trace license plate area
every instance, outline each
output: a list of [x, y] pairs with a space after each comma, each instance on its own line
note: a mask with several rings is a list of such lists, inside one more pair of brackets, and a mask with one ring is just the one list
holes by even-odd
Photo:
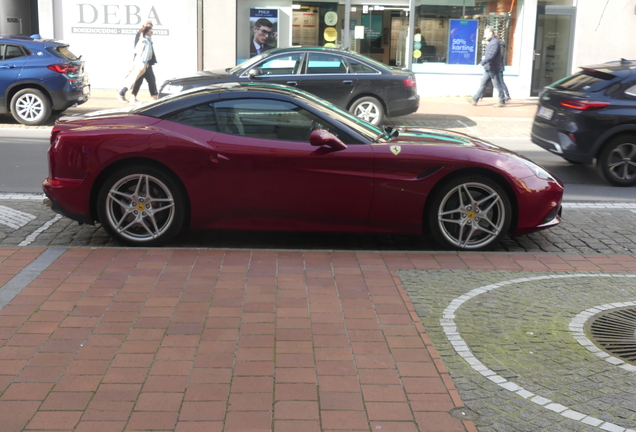
[[540, 106], [537, 113], [537, 116], [547, 120], [551, 120], [554, 113], [554, 110], [546, 107]]

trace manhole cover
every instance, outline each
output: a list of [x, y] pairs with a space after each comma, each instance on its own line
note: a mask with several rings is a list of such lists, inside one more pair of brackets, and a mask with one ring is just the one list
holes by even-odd
[[636, 364], [636, 308], [631, 307], [611, 310], [596, 315], [592, 317], [587, 321], [585, 329], [589, 339], [604, 351], [629, 363]]
[[456, 418], [463, 420], [468, 420], [473, 421], [478, 419], [479, 415], [475, 412], [465, 407], [458, 407], [460, 408], [455, 408], [449, 411], [450, 415]]

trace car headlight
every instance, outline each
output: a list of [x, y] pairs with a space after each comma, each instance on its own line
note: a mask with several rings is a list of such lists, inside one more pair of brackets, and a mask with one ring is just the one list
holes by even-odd
[[540, 166], [529, 160], [522, 158], [517, 158], [522, 162], [531, 169], [535, 176], [543, 180], [556, 182], [556, 179], [546, 170]]
[[183, 86], [181, 85], [172, 85], [168, 84], [162, 89], [162, 93], [172, 94], [181, 92], [183, 88]]

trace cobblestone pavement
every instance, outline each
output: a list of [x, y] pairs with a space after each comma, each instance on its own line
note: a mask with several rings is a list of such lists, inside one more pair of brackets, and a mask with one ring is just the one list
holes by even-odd
[[[602, 208], [603, 204], [573, 204], [564, 208], [562, 224], [552, 229], [515, 238], [507, 237], [496, 250], [500, 252], [541, 252], [586, 254], [591, 253], [616, 254], [636, 254], [636, 204], [621, 204], [611, 208]], [[421, 236], [348, 234], [255, 232], [242, 231], [207, 231], [189, 233], [174, 241], [170, 246], [181, 248], [310, 249], [329, 250], [436, 250], [435, 246]], [[121, 245], [110, 238], [100, 226], [81, 225], [67, 218], [61, 218], [41, 203], [41, 199], [34, 195], [31, 199], [8, 199], [0, 197], [0, 246], [100, 246], [117, 247]], [[24, 225], [19, 227], [13, 222], [8, 222], [14, 226], [3, 224], [3, 220], [9, 221], [9, 212], [21, 212]]]
[[[563, 274], [530, 272], [434, 271], [399, 271], [398, 275], [429, 335], [451, 375], [460, 395], [480, 432], [537, 431], [631, 431], [636, 428], [636, 366], [630, 366], [626, 370], [590, 352], [578, 342], [569, 327], [573, 318], [582, 311], [615, 302], [634, 302], [636, 298], [636, 274], [576, 273]], [[440, 318], [446, 323], [450, 321], [444, 311], [449, 305], [460, 304], [453, 315], [457, 333], [443, 331]], [[472, 297], [465, 295], [474, 289]], [[465, 351], [462, 357], [457, 352]]]

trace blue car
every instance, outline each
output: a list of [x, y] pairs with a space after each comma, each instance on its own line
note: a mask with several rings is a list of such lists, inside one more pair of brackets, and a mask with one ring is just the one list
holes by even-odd
[[10, 112], [17, 121], [26, 125], [37, 125], [45, 123], [52, 114], [59, 114], [74, 105], [86, 102], [90, 96], [90, 88], [88, 77], [84, 71], [84, 61], [74, 55], [64, 43], [41, 39], [39, 35], [28, 37], [17, 36], [5, 37], [0, 36], [0, 114]]

